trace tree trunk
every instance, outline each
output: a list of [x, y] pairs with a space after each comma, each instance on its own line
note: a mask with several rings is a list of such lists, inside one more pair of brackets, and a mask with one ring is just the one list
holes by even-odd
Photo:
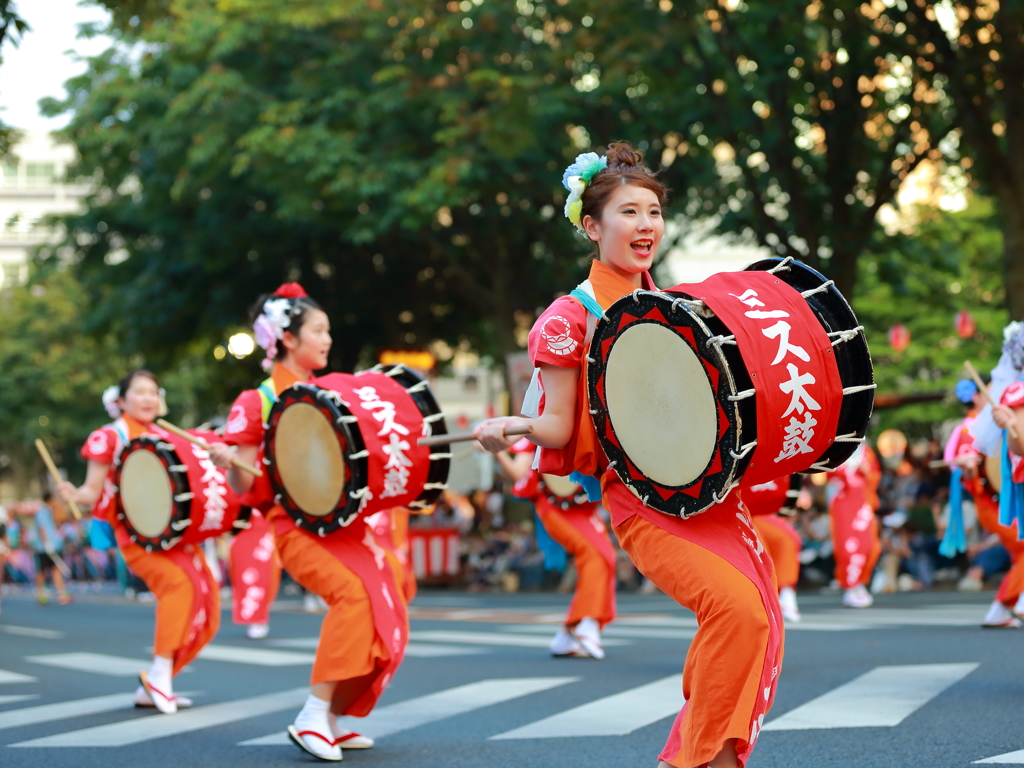
[[857, 258], [861, 250], [860, 245], [849, 243], [835, 243], [833, 254], [829, 262], [828, 275], [833, 279], [837, 288], [851, 305], [853, 304], [854, 292], [857, 270]]
[[1024, 201], [1014, 195], [1011, 200], [1001, 195], [1000, 203], [1003, 221], [1003, 272], [1007, 306], [1011, 320], [1024, 320]]

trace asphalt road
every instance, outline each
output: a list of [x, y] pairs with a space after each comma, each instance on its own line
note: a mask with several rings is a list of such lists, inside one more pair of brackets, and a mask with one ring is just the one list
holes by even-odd
[[[375, 750], [344, 752], [347, 765], [452, 768], [491, 766], [653, 766], [681, 700], [678, 676], [696, 624], [688, 613], [661, 596], [620, 595], [620, 620], [606, 632], [606, 661], [551, 659], [545, 647], [569, 599], [561, 595], [480, 595], [428, 591], [414, 601], [411, 652], [373, 715], [353, 728], [379, 738]], [[320, 619], [285, 601], [275, 607], [270, 639], [250, 642], [226, 614], [212, 648], [176, 680], [176, 691], [192, 693], [197, 707], [170, 717], [130, 707], [137, 671], [146, 667], [152, 637], [152, 608], [110, 597], [86, 596], [69, 606], [38, 606], [27, 596], [6, 596], [0, 614], [0, 765], [4, 768], [110, 766], [298, 766], [312, 761], [281, 738], [304, 699]], [[1019, 750], [1000, 762], [1024, 765], [1024, 630], [980, 630], [979, 623], [991, 594], [934, 594], [884, 596], [872, 610], [843, 610], [836, 595], [801, 596], [804, 622], [788, 631], [785, 662], [777, 699], [750, 765], [759, 768], [825, 766], [958, 768]]]

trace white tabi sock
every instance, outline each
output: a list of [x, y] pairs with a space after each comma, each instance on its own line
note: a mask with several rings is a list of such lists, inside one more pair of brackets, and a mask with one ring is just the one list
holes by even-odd
[[148, 673], [148, 681], [151, 687], [165, 695], [169, 699], [173, 699], [172, 681], [173, 665], [172, 660], [159, 656], [154, 656], [151, 668]]
[[317, 732], [329, 738], [333, 738], [333, 733], [329, 723], [330, 707], [330, 702], [310, 694], [307, 699], [302, 709], [297, 716], [294, 723], [296, 729], [300, 732], [308, 730]]

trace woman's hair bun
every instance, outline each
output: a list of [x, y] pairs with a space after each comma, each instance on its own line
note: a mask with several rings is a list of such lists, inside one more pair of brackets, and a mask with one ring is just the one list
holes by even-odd
[[606, 154], [608, 168], [617, 169], [645, 169], [642, 153], [636, 150], [627, 142], [614, 142], [609, 144]]

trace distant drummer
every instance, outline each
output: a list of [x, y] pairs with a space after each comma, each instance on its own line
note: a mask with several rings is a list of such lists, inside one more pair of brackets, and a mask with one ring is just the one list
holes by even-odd
[[117, 545], [127, 564], [146, 584], [157, 599], [153, 662], [149, 671], [140, 673], [140, 685], [135, 694], [136, 707], [154, 707], [166, 715], [191, 706], [191, 699], [173, 694], [172, 678], [194, 659], [217, 632], [220, 619], [219, 587], [206, 563], [201, 546], [185, 545], [162, 551], [148, 551], [132, 541], [124, 525], [113, 513], [113, 465], [130, 441], [143, 435], [168, 436], [152, 422], [165, 413], [162, 391], [154, 374], [142, 369], [130, 373], [104, 394], [104, 403], [115, 421], [93, 432], [80, 452], [88, 462], [86, 481], [80, 488], [66, 481], [57, 488], [63, 498], [93, 509], [93, 516], [112, 525]]
[[[563, 476], [575, 471], [602, 477], [603, 503], [609, 511], [617, 539], [643, 575], [697, 616], [700, 627], [689, 648], [682, 679], [685, 704], [674, 723], [660, 758], [662, 766], [741, 766], [746, 763], [772, 701], [782, 658], [782, 622], [770, 560], [760, 557], [763, 552], [750, 521], [734, 493], [695, 517], [680, 520], [645, 505], [610, 468], [599, 446], [589, 409], [587, 383], [581, 373], [597, 320], [617, 300], [641, 289], [655, 289], [650, 272], [664, 233], [663, 207], [667, 191], [628, 143], [614, 143], [603, 158], [593, 153], [582, 155], [564, 172], [563, 183], [569, 192], [564, 213], [598, 249], [587, 281], [569, 295], [557, 299], [541, 315], [530, 332], [528, 348], [543, 390], [538, 406], [539, 415], [490, 419], [478, 425], [475, 435], [485, 448], [497, 454], [514, 444], [503, 432], [510, 427], [532, 426], [531, 442], [541, 446], [538, 471]], [[646, 373], [636, 370], [637, 381]]]
[[[601, 643], [600, 631], [616, 616], [616, 582], [615, 553], [604, 523], [598, 513], [598, 504], [587, 500], [584, 489], [568, 479], [542, 475], [531, 468], [537, 446], [523, 438], [511, 447], [512, 458], [504, 452], [497, 452], [496, 457], [503, 470], [516, 482], [511, 493], [534, 503], [539, 521], [551, 538], [573, 556], [577, 575], [575, 591], [564, 625], [556, 634], [550, 645], [551, 655], [603, 659], [605, 655]], [[559, 488], [553, 486], [557, 480], [569, 487], [569, 495], [561, 497]]]
[[[384, 637], [380, 627], [400, 615], [408, 637], [405, 604], [409, 597], [400, 587], [406, 582], [403, 566], [385, 541], [361, 519], [323, 538], [299, 528], [275, 500], [267, 475], [257, 480], [232, 468], [227, 479], [238, 492], [247, 494], [248, 503], [262, 511], [273, 528], [282, 565], [299, 584], [328, 603], [312, 672], [310, 694], [287, 733], [296, 746], [325, 761], [341, 761], [343, 749], [372, 748], [373, 740], [345, 728], [337, 721], [340, 715], [366, 716], [372, 710], [404, 654], [404, 647], [395, 650], [391, 633]], [[264, 425], [279, 395], [294, 384], [310, 382], [316, 371], [326, 368], [332, 343], [328, 317], [297, 283], [289, 283], [256, 302], [254, 326], [257, 343], [267, 352], [264, 367], [271, 375], [258, 388], [240, 393], [229, 414], [224, 443], [211, 446], [211, 455], [217, 465], [228, 469], [233, 455], [248, 463], [263, 462]], [[395, 616], [381, 616], [372, 609], [371, 597], [381, 594], [380, 571], [362, 567], [363, 560], [342, 563], [332, 542], [345, 537], [346, 543], [385, 558], [394, 578]]]

